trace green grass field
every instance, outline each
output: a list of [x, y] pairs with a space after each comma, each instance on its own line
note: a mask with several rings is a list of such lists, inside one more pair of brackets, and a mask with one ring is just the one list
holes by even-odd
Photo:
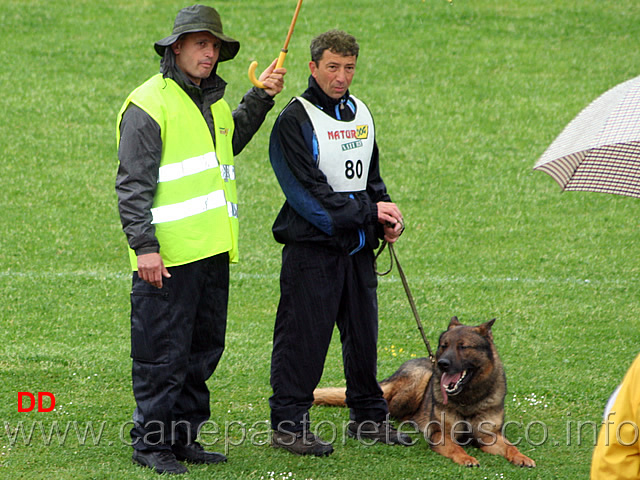
[[[285, 91], [252, 144], [237, 158], [241, 204], [241, 263], [233, 267], [227, 350], [211, 382], [213, 424], [203, 439], [231, 459], [226, 465], [191, 468], [190, 478], [267, 479], [585, 479], [604, 404], [637, 353], [640, 323], [638, 240], [640, 205], [636, 199], [589, 193], [562, 193], [551, 178], [531, 167], [568, 121], [593, 99], [617, 83], [640, 74], [640, 14], [636, 0], [408, 0], [383, 3], [377, 0], [307, 0], [303, 5], [285, 65], [289, 70]], [[114, 194], [116, 113], [130, 91], [159, 69], [152, 43], [169, 34], [175, 13], [186, 4], [170, 0], [69, 0], [0, 0], [0, 24], [3, 35], [3, 66], [0, 70], [0, 207], [0, 479], [152, 479], [156, 474], [132, 465], [127, 430], [134, 404], [130, 384], [129, 331], [129, 269]], [[483, 466], [467, 470], [430, 451], [423, 440], [411, 448], [371, 447], [338, 437], [335, 455], [323, 459], [295, 457], [266, 445], [271, 337], [278, 297], [279, 248], [269, 232], [283, 198], [267, 159], [268, 134], [278, 111], [307, 85], [308, 42], [313, 35], [336, 26], [357, 36], [362, 50], [352, 92], [367, 101], [375, 117], [384, 177], [392, 197], [404, 213], [408, 227], [396, 249], [408, 277], [428, 336], [433, 344], [453, 314], [469, 325], [495, 318], [494, 335], [508, 376], [507, 419], [513, 422], [507, 433], [539, 466], [534, 470], [521, 470], [500, 459], [473, 450]], [[243, 43], [238, 57], [218, 70], [229, 83], [226, 98], [233, 107], [250, 86], [245, 72], [251, 60], [258, 59], [260, 72], [280, 51], [296, 1], [245, 2], [217, 0], [226, 31]], [[405, 359], [426, 354], [396, 271], [380, 280], [379, 376], [389, 376]], [[18, 412], [18, 392], [51, 392], [57, 401], [54, 412]], [[337, 336], [328, 357], [322, 385], [344, 384]], [[341, 425], [349, 417], [344, 409], [313, 408], [313, 421]]]

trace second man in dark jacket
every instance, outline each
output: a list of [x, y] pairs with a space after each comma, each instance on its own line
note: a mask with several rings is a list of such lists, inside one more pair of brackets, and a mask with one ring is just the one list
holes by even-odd
[[353, 437], [393, 444], [410, 444], [411, 439], [395, 430], [388, 422], [388, 408], [376, 379], [378, 320], [374, 250], [382, 238], [391, 243], [397, 240], [403, 229], [402, 213], [390, 199], [380, 174], [374, 122], [367, 106], [348, 91], [355, 72], [359, 48], [354, 36], [335, 30], [319, 35], [311, 43], [309, 88], [285, 108], [274, 125], [270, 142], [270, 160], [286, 200], [273, 226], [274, 239], [284, 244], [280, 280], [281, 293], [275, 325], [271, 370], [272, 395], [270, 399], [273, 446], [286, 449], [296, 454], [329, 455], [334, 448], [310, 432], [309, 413], [314, 391], [321, 377], [334, 326], [339, 327], [343, 350], [343, 358], [351, 420], [347, 433]]

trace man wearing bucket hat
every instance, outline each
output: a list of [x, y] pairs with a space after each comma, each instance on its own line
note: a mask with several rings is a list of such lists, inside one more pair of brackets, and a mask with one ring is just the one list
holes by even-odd
[[133, 275], [131, 297], [131, 344], [133, 392], [136, 402], [131, 431], [134, 462], [162, 473], [185, 474], [188, 469], [180, 462], [217, 463], [226, 461], [225, 455], [206, 451], [196, 441], [199, 429], [210, 418], [209, 393], [206, 383], [216, 368], [224, 349], [229, 283], [229, 263], [237, 262], [238, 226], [234, 160], [259, 128], [274, 103], [273, 97], [282, 90], [285, 69], [275, 69], [275, 60], [260, 77], [265, 89], [251, 88], [233, 113], [223, 98], [226, 83], [217, 75], [218, 64], [236, 57], [240, 43], [224, 34], [220, 16], [214, 8], [195, 4], [178, 12], [171, 35], [155, 43], [155, 50], [162, 57], [160, 73], [153, 76], [130, 94], [119, 113], [117, 124], [119, 166], [116, 183], [121, 220], [128, 242]]

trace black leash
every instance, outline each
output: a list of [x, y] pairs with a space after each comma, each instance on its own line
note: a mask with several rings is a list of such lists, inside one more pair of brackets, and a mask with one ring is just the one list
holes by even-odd
[[379, 256], [388, 244], [390, 255], [390, 264], [389, 268], [386, 272], [380, 273], [376, 271], [377, 275], [382, 276], [389, 274], [392, 270], [394, 261], [397, 266], [399, 274], [411, 307], [415, 319], [419, 330], [428, 352], [430, 361], [435, 365], [435, 357], [432, 352], [430, 345], [425, 333], [412, 295], [405, 275], [397, 256], [393, 244], [384, 241], [376, 254], [374, 260], [376, 263]]

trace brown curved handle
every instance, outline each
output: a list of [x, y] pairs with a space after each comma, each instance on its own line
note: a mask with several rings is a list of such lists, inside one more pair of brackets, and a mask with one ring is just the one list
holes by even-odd
[[258, 64], [258, 62], [257, 61], [253, 61], [250, 65], [248, 72], [248, 75], [250, 80], [252, 84], [258, 88], [264, 89], [265, 88], [264, 84], [257, 79], [255, 75], [255, 71]]
[[[263, 83], [256, 78], [255, 73], [258, 63], [257, 61], [253, 61], [250, 65], [248, 72], [249, 79], [253, 85], [259, 88], [264, 89], [265, 87]], [[283, 66], [287, 51], [283, 49], [280, 53], [276, 63], [275, 69], [281, 68]]]

